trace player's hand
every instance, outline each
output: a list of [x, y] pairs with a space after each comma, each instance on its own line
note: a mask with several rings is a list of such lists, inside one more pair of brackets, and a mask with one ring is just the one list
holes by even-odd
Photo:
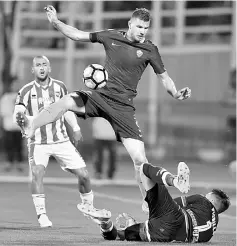
[[123, 214], [119, 214], [119, 215], [116, 219], [116, 226], [118, 229], [119, 230], [124, 230], [128, 227], [133, 225], [137, 223], [135, 219], [129, 215], [125, 213], [121, 213]]
[[73, 140], [72, 140], [75, 147], [77, 147], [77, 146], [79, 142], [79, 141], [83, 141], [83, 137], [81, 132], [79, 129], [78, 131], [74, 131], [73, 134]]
[[47, 5], [44, 9], [46, 11], [47, 17], [50, 23], [54, 22], [54, 21], [58, 20], [57, 16], [57, 12], [55, 8], [51, 5]]
[[184, 88], [178, 91], [177, 92], [174, 96], [175, 99], [179, 100], [183, 100], [188, 99], [191, 95], [191, 89], [187, 87]]

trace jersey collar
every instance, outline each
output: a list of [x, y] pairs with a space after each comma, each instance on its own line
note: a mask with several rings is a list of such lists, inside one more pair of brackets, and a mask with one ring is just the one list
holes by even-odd
[[49, 81], [48, 85], [44, 86], [41, 86], [35, 79], [34, 81], [35, 85], [39, 88], [46, 90], [50, 87], [49, 86], [53, 85], [52, 84], [52, 79], [53, 78], [49, 77]]

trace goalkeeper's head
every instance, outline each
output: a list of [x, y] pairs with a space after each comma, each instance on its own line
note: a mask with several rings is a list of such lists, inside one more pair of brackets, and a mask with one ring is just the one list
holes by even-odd
[[218, 213], [219, 214], [225, 211], [229, 208], [230, 204], [230, 200], [227, 194], [221, 190], [219, 189], [213, 189], [211, 192], [206, 195], [206, 197], [213, 205], [216, 209]]

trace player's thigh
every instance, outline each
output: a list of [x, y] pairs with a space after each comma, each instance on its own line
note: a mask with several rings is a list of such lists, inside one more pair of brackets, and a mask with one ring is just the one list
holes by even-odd
[[65, 171], [68, 169], [70, 170], [83, 168], [86, 167], [85, 163], [82, 157], [78, 151], [75, 147], [70, 141], [68, 141], [64, 142], [55, 144], [52, 145], [53, 149], [52, 153], [55, 158], [60, 164], [61, 168]]
[[74, 103], [70, 110], [76, 113], [78, 115], [77, 116], [85, 118], [85, 119], [89, 117], [95, 117], [100, 116], [99, 114], [100, 108], [99, 110], [99, 105], [105, 103], [99, 95], [95, 92], [93, 93], [89, 91], [76, 91], [72, 93], [71, 92], [70, 96]]
[[144, 142], [140, 140], [131, 138], [122, 138], [122, 142], [129, 154], [133, 161], [135, 165], [140, 165], [143, 163], [144, 163], [148, 162], [147, 158], [146, 158]]
[[45, 145], [34, 144], [30, 144], [28, 147], [28, 157], [30, 169], [33, 171], [37, 166], [44, 166], [44, 168], [46, 168], [48, 164], [50, 155], [51, 155], [51, 151], [50, 147], [52, 146], [48, 145], [44, 144]]
[[180, 209], [176, 202], [174, 201], [165, 185], [158, 184], [156, 183], [149, 191], [148, 189], [145, 200], [147, 201], [150, 213], [149, 214], [149, 218], [151, 219], [163, 216], [171, 213], [178, 214]]

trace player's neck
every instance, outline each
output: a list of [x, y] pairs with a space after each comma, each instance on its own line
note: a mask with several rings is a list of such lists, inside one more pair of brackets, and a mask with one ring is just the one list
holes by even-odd
[[45, 80], [41, 80], [37, 78], [35, 79], [38, 84], [40, 84], [40, 86], [44, 86], [43, 87], [48, 85], [50, 80], [50, 79], [48, 76]]
[[134, 37], [133, 39], [132, 36], [130, 32], [129, 33], [129, 29], [125, 34], [124, 37], [129, 40], [129, 41], [134, 43], [138, 43], [135, 39], [134, 41]]

